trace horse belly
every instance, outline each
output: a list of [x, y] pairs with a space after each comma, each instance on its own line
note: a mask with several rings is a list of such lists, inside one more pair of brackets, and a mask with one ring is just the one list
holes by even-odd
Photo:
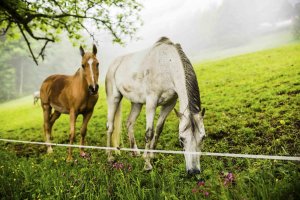
[[136, 86], [136, 84], [132, 83], [134, 84], [120, 84], [120, 86], [118, 88], [123, 96], [130, 100], [131, 102], [138, 103], [145, 103], [146, 101], [146, 99], [145, 90], [144, 90], [141, 88]]
[[171, 89], [164, 91], [160, 96], [158, 101], [158, 105], [163, 105], [167, 104], [171, 101], [172, 101], [177, 98], [177, 94], [176, 93], [173, 89]]
[[69, 114], [70, 112], [70, 110], [64, 106], [57, 105], [52, 103], [50, 103], [50, 106], [55, 110], [61, 113], [65, 114]]

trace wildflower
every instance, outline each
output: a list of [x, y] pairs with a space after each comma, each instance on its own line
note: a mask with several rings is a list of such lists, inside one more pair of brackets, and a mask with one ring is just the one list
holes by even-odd
[[117, 170], [123, 169], [124, 168], [124, 164], [120, 162], [121, 163], [115, 162], [112, 167], [116, 169]]
[[201, 187], [201, 186], [205, 186], [205, 182], [203, 180], [199, 180], [201, 181], [198, 181], [197, 185]]
[[208, 197], [209, 196], [209, 192], [206, 191], [202, 193], [206, 196], [204, 197]]
[[193, 188], [192, 190], [192, 194], [193, 192], [194, 194], [198, 192], [197, 188]]
[[129, 172], [132, 171], [132, 166], [130, 165], [129, 164], [128, 169]]
[[230, 172], [228, 173], [226, 174], [228, 175], [223, 175], [224, 179], [224, 183], [223, 181], [224, 186], [228, 186], [230, 184], [234, 183], [235, 179], [234, 175], [232, 175], [234, 174]]
[[232, 173], [230, 171], [227, 175], [227, 179], [231, 182], [235, 181], [234, 180], [234, 177]]

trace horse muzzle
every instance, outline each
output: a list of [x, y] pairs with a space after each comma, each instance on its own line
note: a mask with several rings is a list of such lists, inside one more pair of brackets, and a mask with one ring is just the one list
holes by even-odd
[[98, 92], [99, 86], [97, 83], [95, 86], [91, 85], [89, 85], [88, 89], [91, 95], [96, 95]]

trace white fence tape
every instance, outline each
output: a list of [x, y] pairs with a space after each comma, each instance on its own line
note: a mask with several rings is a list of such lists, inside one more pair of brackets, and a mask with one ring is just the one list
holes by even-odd
[[129, 151], [133, 151], [146, 152], [144, 151], [156, 153], [173, 154], [190, 154], [203, 156], [207, 156], [228, 157], [246, 158], [259, 159], [264, 159], [279, 160], [300, 161], [300, 157], [295, 156], [291, 156], [263, 155], [242, 154], [222, 153], [201, 152], [187, 152], [183, 151], [165, 150], [152, 150], [138, 149], [124, 148], [106, 147], [94, 146], [74, 145], [66, 144], [50, 143], [40, 142], [24, 141], [20, 140], [4, 139], [0, 139], [0, 141], [6, 142], [17, 143], [31, 144], [40, 145], [48, 145], [64, 147], [68, 147], [81, 148], [90, 149], [111, 150]]

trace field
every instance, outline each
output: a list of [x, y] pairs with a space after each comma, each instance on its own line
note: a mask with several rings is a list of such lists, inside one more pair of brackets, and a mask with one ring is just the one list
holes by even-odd
[[[0, 142], [0, 199], [163, 199], [300, 199], [300, 162], [260, 160], [237, 158], [201, 157], [202, 174], [197, 177], [188, 177], [185, 171], [184, 159], [182, 155], [166, 155], [158, 154], [154, 161], [154, 170], [150, 172], [143, 172], [143, 159], [131, 157], [128, 152], [122, 152], [115, 164], [108, 164], [105, 152], [98, 150], [87, 150], [91, 155], [91, 159], [87, 160], [79, 157], [79, 149], [74, 149], [74, 162], [66, 163], [67, 150], [63, 147], [54, 147], [53, 155], [46, 155], [46, 146]], [[202, 106], [206, 108], [205, 124], [207, 136], [201, 151], [210, 152], [222, 152], [252, 154], [300, 156], [300, 43], [295, 43], [278, 48], [234, 57], [216, 61], [194, 64], [201, 92]], [[4, 138], [37, 141], [43, 141], [42, 126], [42, 112], [40, 106], [33, 106], [33, 97], [29, 96], [6, 103], [0, 104], [0, 138]], [[106, 105], [104, 87], [102, 84], [100, 98], [96, 106], [94, 114], [88, 126], [87, 145], [106, 146]], [[168, 118], [157, 148], [167, 150], [180, 150], [178, 139], [178, 120], [173, 111]], [[68, 116], [64, 115], [54, 124], [53, 143], [68, 143]], [[144, 109], [135, 127], [135, 134], [139, 148], [144, 148], [145, 118]], [[123, 107], [123, 122], [122, 147], [129, 147], [125, 126], [126, 118], [129, 112], [129, 102], [125, 101]], [[82, 118], [79, 116], [77, 124], [77, 145], [79, 142], [79, 129]]]

